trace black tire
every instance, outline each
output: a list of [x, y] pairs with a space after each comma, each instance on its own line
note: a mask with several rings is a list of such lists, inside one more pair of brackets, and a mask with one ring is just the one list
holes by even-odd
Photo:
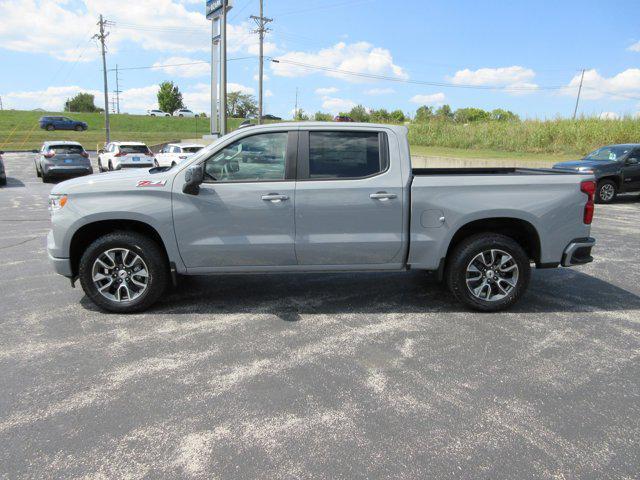
[[151, 117], [155, 117], [157, 115], [155, 114], [150, 114]]
[[38, 167], [36, 166], [38, 165], [35, 166], [37, 178], [41, 178], [41, 176], [42, 176], [40, 171]]
[[[162, 249], [156, 242], [144, 235], [133, 232], [120, 231], [105, 235], [97, 239], [86, 249], [81, 258], [79, 266], [79, 280], [85, 293], [93, 303], [103, 310], [119, 313], [129, 313], [142, 311], [147, 309], [161, 298], [170, 283], [170, 274], [165, 254]], [[92, 268], [95, 261], [103, 252], [113, 248], [126, 248], [140, 256], [147, 266], [149, 276], [146, 290], [138, 297], [130, 301], [118, 301], [108, 299], [99, 292], [92, 278]]]
[[[456, 299], [472, 309], [485, 312], [493, 312], [507, 309], [519, 300], [528, 287], [531, 272], [530, 261], [527, 254], [519, 244], [509, 237], [503, 235], [490, 233], [480, 233], [472, 236], [462, 241], [447, 258], [447, 264], [445, 274], [445, 278], [448, 288]], [[481, 253], [494, 249], [501, 250], [511, 256], [513, 261], [518, 266], [518, 277], [513, 288], [503, 298], [492, 301], [479, 298], [473, 294], [467, 284], [467, 269], [473, 259]], [[488, 295], [496, 288], [499, 281], [488, 279], [491, 284]], [[482, 273], [484, 278], [489, 275], [489, 271]]]
[[54, 125], [47, 125], [46, 128], [47, 131], [54, 131], [55, 129]]
[[611, 180], [605, 179], [598, 182], [597, 187], [595, 198], [596, 203], [603, 204], [608, 204], [614, 202], [617, 196], [618, 190], [616, 183]]
[[176, 162], [174, 161], [172, 161], [171, 168], [172, 168], [176, 166]]
[[7, 185], [7, 181], [6, 177], [0, 177], [0, 186], [5, 186]]
[[99, 157], [97, 161], [98, 169], [99, 173], [105, 172], [104, 171], [104, 170], [102, 166], [100, 158]]
[[108, 171], [113, 171], [113, 166], [111, 161], [109, 161], [108, 164]]
[[157, 160], [154, 160], [154, 168], [160, 167], [159, 166], [159, 164]]
[[182, 118], [185, 116], [183, 114], [179, 114], [179, 117]]
[[84, 129], [81, 125], [77, 125], [74, 129], [76, 130], [74, 131], [80, 132], [84, 130]]

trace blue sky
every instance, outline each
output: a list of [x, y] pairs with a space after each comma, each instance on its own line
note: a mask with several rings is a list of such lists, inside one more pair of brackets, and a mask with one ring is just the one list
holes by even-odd
[[[359, 103], [371, 108], [401, 109], [412, 114], [420, 104], [510, 109], [524, 117], [548, 118], [572, 115], [580, 69], [587, 69], [580, 112], [587, 115], [634, 115], [640, 112], [640, 1], [529, 1], [413, 0], [393, 2], [378, 0], [265, 0], [265, 15], [274, 18], [267, 40], [267, 55], [282, 60], [278, 65], [266, 60], [266, 112], [290, 118], [298, 88], [300, 107], [310, 114], [319, 110], [336, 113]], [[91, 40], [99, 12], [116, 24], [110, 27], [108, 66], [126, 68], [209, 61], [208, 22], [203, 18], [204, 0], [143, 0], [127, 3], [117, 0], [0, 0], [0, 92], [5, 108], [32, 108], [61, 109], [64, 99], [81, 90], [99, 93], [103, 85], [98, 46]], [[121, 71], [121, 110], [136, 114], [154, 106], [158, 82], [173, 79], [184, 93], [188, 108], [209, 112], [209, 66], [205, 63]], [[235, 0], [230, 19], [229, 70], [230, 88], [254, 94], [257, 90], [257, 41], [249, 15], [258, 13], [258, 0]], [[110, 90], [115, 89], [115, 74], [109, 73]]]

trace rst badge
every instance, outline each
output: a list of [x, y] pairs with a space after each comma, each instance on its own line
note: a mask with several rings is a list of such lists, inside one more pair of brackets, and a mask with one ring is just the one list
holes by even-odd
[[166, 184], [166, 180], [156, 181], [146, 180], [142, 180], [138, 182], [136, 186], [139, 187], [164, 187]]

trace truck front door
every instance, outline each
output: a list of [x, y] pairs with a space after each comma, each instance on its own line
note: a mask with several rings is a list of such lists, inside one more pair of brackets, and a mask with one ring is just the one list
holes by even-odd
[[[300, 131], [297, 174], [295, 223], [296, 227], [296, 253], [299, 265], [338, 266], [366, 266], [370, 268], [393, 268], [403, 262], [403, 185], [401, 167], [397, 152], [390, 163], [389, 140], [386, 132], [354, 129], [316, 130]], [[395, 152], [399, 149], [394, 142]]]
[[297, 148], [297, 132], [277, 131], [246, 136], [218, 150], [204, 161], [205, 179], [197, 196], [183, 193], [184, 176], [183, 172], [177, 176], [173, 186], [174, 196], [173, 205], [176, 236], [181, 256], [187, 268], [252, 270], [257, 267], [287, 266], [296, 264], [294, 245], [294, 218], [295, 180], [293, 170]]
[[640, 147], [633, 150], [626, 159], [623, 168], [623, 183], [625, 191], [635, 192], [636, 191], [640, 191]]

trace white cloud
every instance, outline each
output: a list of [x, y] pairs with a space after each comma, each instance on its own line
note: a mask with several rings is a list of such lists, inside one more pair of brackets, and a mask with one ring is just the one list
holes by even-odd
[[[263, 73], [263, 81], [267, 81], [271, 79], [270, 78], [268, 75]], [[256, 73], [253, 77], [254, 81], [258, 82], [259, 80], [259, 75], [257, 74]]]
[[640, 52], [640, 41], [637, 42], [631, 45], [627, 48], [627, 50], [635, 52]]
[[413, 96], [410, 100], [411, 102], [422, 105], [435, 105], [442, 104], [445, 100], [446, 97], [444, 93], [440, 92], [433, 94], [421, 94]]
[[328, 95], [335, 93], [339, 91], [339, 89], [335, 87], [325, 87], [321, 88], [317, 88], [315, 91], [316, 94], [325, 96]]
[[159, 89], [159, 85], [149, 85], [149, 86], [126, 89], [120, 94], [120, 99], [121, 111], [133, 113], [137, 112], [139, 113], [144, 112], [149, 109], [158, 108], [157, 95]]
[[52, 86], [43, 90], [10, 92], [10, 93], [3, 95], [4, 108], [9, 109], [18, 109], [29, 110], [39, 108], [49, 111], [62, 111], [66, 100], [81, 92], [91, 93], [96, 97], [95, 102], [97, 106], [102, 106], [102, 92], [84, 88], [75, 86]]
[[228, 82], [227, 85], [227, 92], [238, 92], [246, 94], [251, 94], [251, 95], [255, 94], [255, 89], [251, 87], [236, 83]]
[[[594, 69], [585, 71], [581, 98], [595, 100], [608, 96], [614, 99], [621, 100], [626, 99], [625, 95], [630, 95], [635, 96], [640, 95], [640, 69], [636, 68], [631, 68], [608, 78], [602, 76]], [[579, 86], [581, 74], [577, 74], [569, 83], [565, 89], [561, 90], [561, 93], [567, 95], [575, 95]]]
[[287, 77], [301, 77], [316, 73], [321, 73], [327, 76], [353, 82], [361, 82], [364, 78], [333, 71], [327, 71], [311, 68], [307, 68], [287, 62], [295, 62], [327, 68], [367, 74], [388, 75], [398, 78], [406, 79], [409, 75], [399, 66], [394, 64], [392, 56], [388, 50], [374, 46], [366, 42], [359, 42], [351, 44], [341, 42], [331, 47], [314, 52], [290, 52], [278, 57], [279, 63], [271, 63], [272, 70], [275, 75]]
[[477, 70], [466, 69], [457, 71], [451, 79], [452, 83], [458, 84], [480, 86], [494, 86], [512, 89], [512, 92], [519, 91], [517, 92], [525, 93], [530, 90], [536, 90], [539, 86], [532, 82], [536, 74], [533, 70], [520, 66], [509, 66], [511, 67], [489, 68], [481, 68]]
[[617, 113], [613, 112], [602, 112], [599, 116], [600, 119], [605, 120], [616, 120], [620, 118], [620, 117]]
[[[182, 77], [186, 78], [195, 77], [199, 77], [211, 75], [210, 65], [206, 62], [187, 57], [174, 57], [170, 57], [152, 64], [168, 74], [177, 77]], [[161, 65], [174, 65], [172, 66], [163, 66]]]
[[332, 113], [336, 113], [348, 111], [357, 105], [354, 101], [346, 99], [330, 97], [323, 98], [322, 108]]
[[[55, 58], [65, 61], [87, 61], [96, 59], [100, 51], [90, 39], [97, 31], [96, 22], [100, 13], [115, 24], [107, 28], [110, 33], [107, 42], [110, 52], [117, 52], [120, 44], [126, 41], [136, 42], [142, 49], [181, 53], [210, 51], [210, 25], [201, 11], [190, 11], [185, 4], [195, 4], [195, 0], [140, 0], [129, 2], [124, 7], [122, 0], [80, 0], [73, 2], [66, 0], [1, 0], [0, 5], [0, 36], [3, 48], [16, 51], [48, 54]], [[229, 53], [245, 52], [251, 54], [258, 54], [258, 35], [252, 33], [253, 25], [246, 22], [239, 25], [228, 24]], [[267, 41], [265, 45], [265, 54], [273, 54], [277, 49], [275, 43]]]
[[392, 88], [374, 88], [364, 91], [364, 94], [369, 95], [382, 95], [395, 93], [395, 90]]
[[268, 89], [264, 92], [264, 96], [267, 97], [273, 97], [274, 95], [272, 91]]

